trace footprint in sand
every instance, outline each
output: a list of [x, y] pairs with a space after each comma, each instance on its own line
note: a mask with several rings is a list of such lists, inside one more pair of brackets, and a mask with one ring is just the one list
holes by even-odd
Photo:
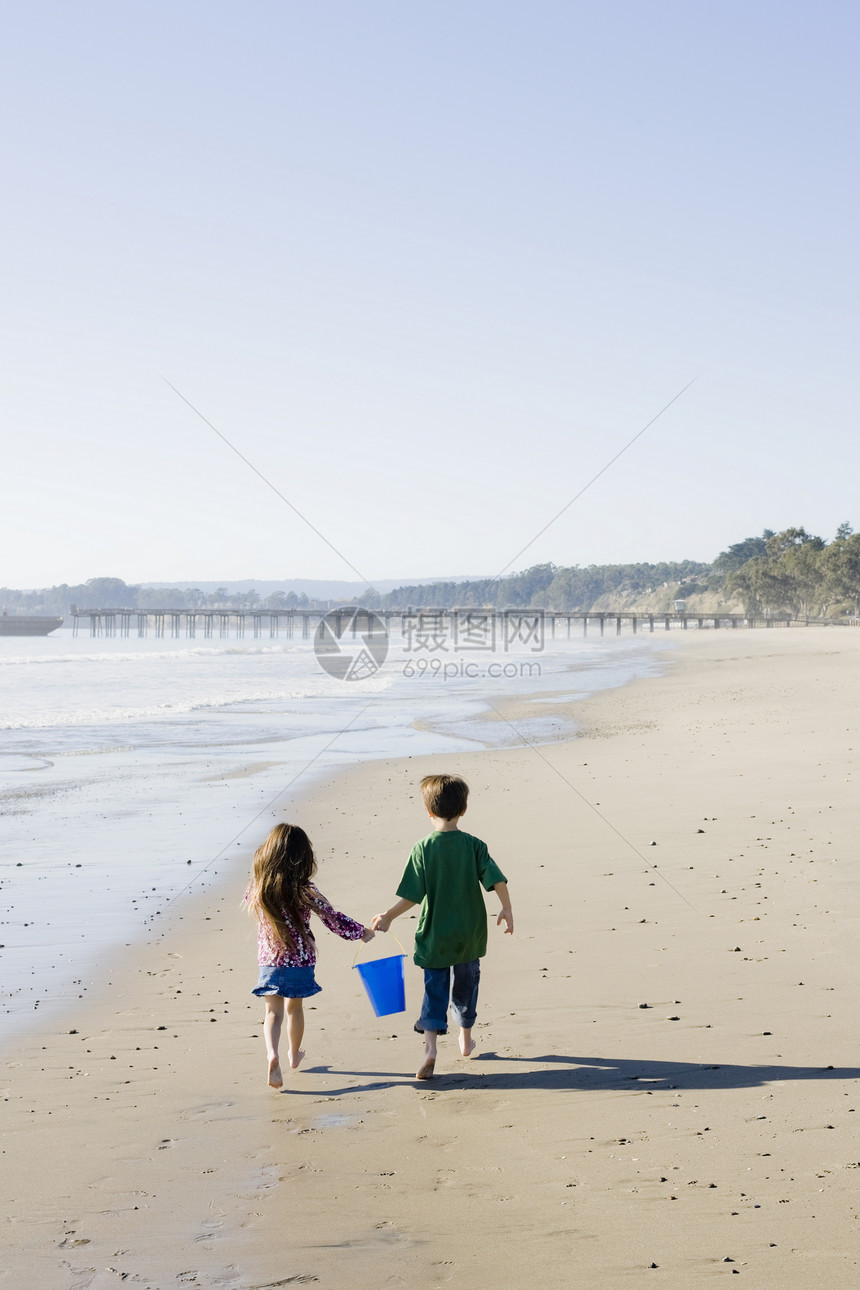
[[224, 1224], [222, 1220], [216, 1219], [204, 1221], [200, 1225], [201, 1230], [198, 1235], [194, 1237], [195, 1242], [212, 1242], [220, 1239], [223, 1235]]
[[252, 1290], [277, 1290], [277, 1288], [292, 1285], [317, 1283], [319, 1279], [315, 1275], [309, 1274], [297, 1274], [286, 1278], [252, 1287]]
[[268, 1190], [277, 1186], [280, 1181], [278, 1174], [277, 1166], [267, 1166], [259, 1170], [258, 1179], [254, 1185], [256, 1190]]
[[218, 1112], [229, 1110], [236, 1105], [235, 1101], [224, 1100], [222, 1101], [215, 1101], [197, 1106], [184, 1111], [180, 1115], [181, 1120], [200, 1120], [207, 1121], [215, 1118]]

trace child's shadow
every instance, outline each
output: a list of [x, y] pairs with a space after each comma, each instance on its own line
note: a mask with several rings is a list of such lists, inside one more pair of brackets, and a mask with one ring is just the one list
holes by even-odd
[[457, 1063], [429, 1081], [419, 1081], [403, 1072], [334, 1070], [328, 1066], [310, 1067], [306, 1073], [358, 1077], [357, 1083], [335, 1089], [293, 1087], [287, 1091], [313, 1097], [335, 1097], [351, 1093], [383, 1090], [402, 1085], [410, 1085], [434, 1091], [514, 1091], [518, 1090], [573, 1091], [608, 1090], [638, 1092], [679, 1089], [728, 1089], [760, 1086], [779, 1081], [816, 1080], [854, 1080], [860, 1078], [860, 1068], [759, 1065], [709, 1064], [549, 1054], [530, 1058], [506, 1057], [492, 1051], [480, 1054], [468, 1062]]
[[[345, 1076], [357, 1076], [362, 1082], [336, 1088], [321, 1088], [317, 1085], [306, 1088], [301, 1080], [288, 1081], [279, 1092], [293, 1096], [309, 1096], [316, 1099], [341, 1096], [351, 1093], [379, 1091], [414, 1083], [414, 1077], [410, 1078], [403, 1072], [375, 1072], [335, 1069], [328, 1065], [318, 1065], [311, 1067], [302, 1067], [301, 1075], [320, 1075], [341, 1078]], [[368, 1076], [379, 1076], [376, 1080], [369, 1081]]]
[[[584, 1056], [564, 1056], [552, 1054], [529, 1058], [507, 1057], [487, 1051], [478, 1058], [480, 1065], [489, 1064], [488, 1072], [477, 1071], [481, 1084], [500, 1090], [530, 1089], [553, 1090], [616, 1090], [628, 1088], [632, 1091], [679, 1089], [726, 1089], [759, 1086], [778, 1081], [808, 1079], [860, 1079], [860, 1068], [808, 1067], [765, 1065], [748, 1066], [717, 1063], [695, 1063]], [[504, 1063], [545, 1069], [507, 1070], [496, 1066]]]

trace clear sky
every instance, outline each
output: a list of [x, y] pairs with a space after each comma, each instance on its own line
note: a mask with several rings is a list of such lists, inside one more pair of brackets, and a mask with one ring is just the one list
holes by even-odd
[[[315, 577], [376, 579], [497, 572], [694, 376], [697, 382], [515, 564], [707, 558], [747, 535], [800, 523], [829, 539], [845, 518], [860, 529], [858, 343], [860, 12], [854, 4], [781, 0], [528, 0], [443, 0], [430, 6], [385, 0], [55, 2], [5, 3], [0, 45], [2, 324], [4, 358], [0, 585], [32, 587], [108, 574], [133, 580]], [[167, 386], [178, 388], [347, 559], [338, 557]]]

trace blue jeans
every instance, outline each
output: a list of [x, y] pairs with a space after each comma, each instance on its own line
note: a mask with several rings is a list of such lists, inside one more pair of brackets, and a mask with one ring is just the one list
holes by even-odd
[[[443, 1035], [447, 1033], [447, 1017], [449, 1002], [455, 1020], [460, 1027], [468, 1030], [475, 1024], [480, 972], [480, 960], [475, 960], [440, 969], [424, 968], [425, 993], [420, 1018], [413, 1028], [420, 1033], [429, 1030]], [[453, 971], [453, 986], [451, 979]]]

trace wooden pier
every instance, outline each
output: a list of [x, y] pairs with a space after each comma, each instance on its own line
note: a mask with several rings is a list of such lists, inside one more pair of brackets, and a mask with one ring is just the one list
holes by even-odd
[[[152, 629], [156, 637], [189, 638], [263, 637], [310, 638], [321, 619], [342, 619], [341, 631], [350, 628], [354, 636], [360, 629], [369, 630], [374, 618], [381, 620], [390, 636], [395, 623], [402, 633], [434, 627], [441, 633], [462, 632], [464, 623], [475, 632], [480, 628], [497, 633], [499, 641], [534, 640], [540, 627], [541, 640], [571, 639], [575, 631], [577, 636], [621, 634], [624, 625], [634, 634], [662, 630], [766, 628], [804, 625], [804, 621], [785, 616], [769, 617], [715, 614], [549, 611], [521, 609], [496, 610], [471, 608], [362, 611], [356, 614], [354, 609], [153, 609], [103, 608], [81, 609], [73, 607], [70, 613], [74, 635], [78, 635], [81, 623], [88, 624], [90, 637], [146, 637]], [[529, 636], [520, 635], [525, 626]]]

